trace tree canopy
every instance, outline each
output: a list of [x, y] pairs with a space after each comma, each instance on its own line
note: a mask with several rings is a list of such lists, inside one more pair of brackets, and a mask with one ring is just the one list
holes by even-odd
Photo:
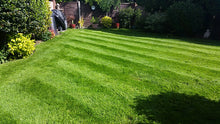
[[[121, 2], [121, 0], [79, 0], [85, 2], [85, 3], [89, 3], [89, 5], [97, 4], [103, 11], [108, 12], [109, 12], [112, 7], [114, 7], [118, 6]], [[64, 2], [75, 1], [77, 0], [56, 0], [56, 2]]]
[[109, 12], [112, 7], [115, 7], [119, 5], [121, 1], [119, 0], [85, 0], [85, 3], [89, 3], [90, 5], [94, 5], [92, 4], [97, 3], [98, 6], [99, 4], [99, 6], [103, 11], [108, 12]]

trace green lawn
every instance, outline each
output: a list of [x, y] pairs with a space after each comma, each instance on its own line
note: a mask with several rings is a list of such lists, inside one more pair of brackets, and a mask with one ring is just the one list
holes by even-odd
[[0, 65], [0, 123], [102, 123], [149, 123], [176, 124], [180, 123], [187, 124], [193, 123], [220, 124], [220, 46], [218, 42], [210, 41], [200, 41], [168, 38], [156, 36], [128, 30], [76, 30], [70, 29], [53, 39], [38, 45], [34, 54], [29, 58], [15, 61]]

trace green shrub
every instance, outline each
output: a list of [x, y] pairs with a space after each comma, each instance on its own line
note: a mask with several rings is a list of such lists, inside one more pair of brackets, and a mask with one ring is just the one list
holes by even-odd
[[101, 24], [106, 28], [110, 28], [112, 25], [112, 18], [108, 16], [106, 16], [101, 19]]
[[130, 6], [129, 8], [126, 8], [119, 11], [119, 22], [121, 26], [121, 27], [126, 28], [131, 28], [131, 24], [134, 19], [134, 12], [135, 14], [134, 10], [134, 8], [133, 10]]
[[133, 9], [130, 7], [123, 9], [119, 11], [119, 22], [121, 26], [121, 27], [126, 28], [131, 28], [132, 26], [140, 24], [142, 20], [141, 21], [142, 11], [140, 9], [134, 10], [136, 9]]
[[0, 64], [4, 64], [3, 63], [7, 62], [7, 60], [8, 52], [4, 50], [1, 50], [0, 53]]
[[90, 21], [92, 24], [98, 24], [99, 22], [99, 18], [98, 17], [94, 17], [94, 15]]
[[135, 20], [133, 21], [135, 21], [134, 25], [136, 28], [143, 29], [145, 21], [145, 17], [143, 16], [142, 15], [142, 10], [140, 9], [136, 9], [134, 14], [135, 18]]
[[177, 1], [181, 1], [179, 0], [136, 0], [137, 4], [143, 6], [147, 12], [153, 13], [156, 12], [160, 11], [161, 12], [165, 12], [163, 11], [167, 10], [167, 8], [175, 2]]
[[31, 35], [25, 36], [24, 37], [22, 33], [18, 33], [8, 44], [8, 49], [9, 47], [8, 51], [10, 54], [11, 56], [9, 57], [13, 59], [24, 58], [32, 54], [35, 49], [34, 44], [35, 46], [34, 40], [32, 40], [30, 39]]
[[166, 29], [167, 18], [165, 13], [157, 13], [156, 11], [156, 13], [149, 15], [146, 19], [144, 28], [148, 30], [148, 31], [161, 33], [165, 31]]
[[[42, 33], [45, 32], [50, 25], [50, 19], [51, 13], [49, 9], [49, 1], [47, 0], [0, 0], [0, 32], [4, 32], [5, 34], [9, 34], [13, 35], [19, 33], [29, 34], [31, 33], [35, 36], [36, 40], [40, 38]], [[3, 36], [6, 37], [6, 36], [7, 35]]]
[[42, 41], [46, 41], [51, 39], [52, 37], [52, 32], [51, 32], [48, 30], [44, 32], [44, 34], [43, 32], [41, 37]]
[[169, 9], [167, 11], [169, 25], [173, 31], [175, 33], [185, 35], [193, 35], [201, 29], [203, 25], [204, 18], [204, 14], [203, 9], [199, 6], [190, 2], [191, 1], [187, 1], [185, 2], [176, 2], [175, 4], [171, 5]]

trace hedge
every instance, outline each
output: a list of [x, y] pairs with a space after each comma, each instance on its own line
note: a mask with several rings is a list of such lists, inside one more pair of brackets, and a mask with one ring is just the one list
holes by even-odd
[[49, 1], [47, 0], [1, 0], [0, 3], [0, 32], [3, 40], [6, 40], [7, 34], [12, 35], [14, 35], [18, 33], [22, 33], [27, 34], [32, 33], [35, 38], [38, 39], [41, 34], [46, 31], [50, 24], [50, 19], [51, 13], [49, 9]]

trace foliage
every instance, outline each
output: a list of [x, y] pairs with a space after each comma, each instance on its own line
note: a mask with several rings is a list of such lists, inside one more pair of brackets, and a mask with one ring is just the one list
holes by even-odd
[[32, 40], [30, 39], [31, 35], [24, 36], [22, 33], [18, 33], [8, 44], [9, 51], [8, 49], [8, 52], [13, 56], [9, 56], [14, 59], [20, 58], [24, 58], [32, 54], [35, 49], [34, 44], [35, 46], [34, 40]]
[[209, 13], [213, 10], [212, 9], [216, 7], [216, 4], [217, 0], [136, 0], [137, 4], [143, 6], [147, 12], [152, 12], [150, 13], [159, 12], [157, 11], [163, 12], [167, 10], [170, 6], [177, 2], [182, 2], [180, 1], [184, 2], [191, 1], [191, 2], [200, 6], [206, 11]]
[[121, 0], [122, 3], [130, 2], [134, 2], [134, 0]]
[[202, 27], [204, 18], [204, 14], [203, 9], [199, 6], [188, 1], [186, 2], [178, 2], [174, 4], [167, 10], [169, 26], [171, 27], [174, 33], [186, 35], [192, 35], [199, 31]]
[[78, 21], [80, 28], [83, 28], [84, 24], [84, 20], [82, 16], [81, 19]]
[[121, 25], [121, 27], [126, 28], [131, 28], [131, 24], [133, 20], [134, 16], [134, 8], [133, 10], [130, 6], [129, 8], [126, 8], [119, 11], [119, 21]]
[[77, 1], [75, 0], [56, 0], [57, 3], [64, 2]]
[[94, 17], [94, 15], [90, 21], [92, 24], [98, 24], [99, 22], [99, 18], [98, 17]]
[[0, 3], [0, 31], [9, 34], [23, 33], [26, 34], [32, 33], [35, 37], [36, 39], [40, 37], [42, 33], [46, 31], [50, 24], [50, 19], [51, 13], [49, 9], [49, 4], [48, 0], [22, 0], [1, 0]]
[[147, 12], [153, 13], [158, 11], [162, 11], [162, 12], [166, 10], [168, 7], [174, 3], [174, 1], [179, 1], [177, 0], [136, 0], [138, 4], [139, 5], [143, 6]]
[[106, 28], [110, 28], [112, 25], [112, 18], [108, 16], [106, 16], [101, 19], [101, 24]]
[[142, 25], [144, 21], [143, 22], [142, 11], [141, 9], [136, 9], [134, 14], [135, 18], [134, 22], [135, 20], [135, 26], [137, 26], [137, 28], [140, 28]]
[[152, 32], [160, 32], [160, 33], [165, 31], [166, 29], [167, 18], [165, 13], [156, 13], [158, 12], [155, 13], [148, 16], [147, 17], [146, 19], [144, 28]]
[[51, 39], [52, 35], [52, 33], [48, 30], [46, 31], [44, 33], [43, 32], [41, 37], [42, 41], [46, 41], [50, 39]]
[[[142, 16], [142, 12], [140, 17], [138, 16], [135, 17], [135, 27], [138, 29], [143, 29], [145, 24], [146, 16]], [[139, 12], [139, 9], [138, 10]], [[138, 12], [137, 11], [137, 13], [138, 13]]]
[[[189, 31], [188, 34], [193, 34], [200, 29], [209, 28], [211, 24], [212, 20], [212, 17], [217, 14], [216, 11], [217, 9], [215, 8], [219, 8], [217, 2], [218, 4], [218, 0], [136, 0], [138, 4], [138, 5], [143, 6], [148, 14], [153, 15], [155, 14], [153, 13], [167, 13], [168, 15], [167, 10], [172, 6], [175, 4], [175, 5], [181, 2], [184, 3], [188, 3], [189, 7], [188, 5], [188, 9], [187, 7], [180, 6], [182, 9], [177, 10], [180, 11], [187, 13], [186, 11], [188, 11], [189, 12], [188, 17], [181, 16], [183, 17], [181, 18], [186, 18], [181, 20], [183, 21], [181, 22], [178, 23], [177, 19], [174, 18], [176, 17], [170, 17], [173, 15], [169, 14], [167, 17], [168, 20], [174, 21], [179, 24], [174, 24], [174, 25], [170, 23], [171, 28], [175, 27], [177, 28], [178, 26], [179, 33], [182, 33], [183, 31], [190, 30], [189, 25], [192, 25], [195, 23], [196, 25], [191, 28], [193, 28], [192, 31]], [[188, 25], [188, 27], [185, 27], [181, 25], [178, 25], [181, 23], [189, 23], [185, 25]], [[173, 13], [177, 16], [179, 16], [178, 15], [174, 10]], [[201, 12], [199, 16], [198, 12], [198, 10], [201, 10]], [[176, 30], [173, 29], [174, 31], [170, 33], [172, 33], [176, 32], [177, 34]], [[196, 23], [196, 21], [195, 20], [198, 20], [199, 22], [200, 23]], [[197, 8], [190, 7], [189, 6], [194, 6]], [[194, 13], [197, 13], [194, 17], [193, 16]], [[188, 24], [190, 23], [190, 19], [192, 20], [191, 24]], [[196, 19], [194, 20], [191, 18], [194, 18]], [[183, 9], [187, 8], [186, 10]], [[173, 11], [169, 11], [170, 12], [172, 12]], [[203, 18], [201, 17], [202, 15], [203, 17]], [[184, 21], [184, 20], [187, 21], [185, 22]], [[165, 27], [167, 25], [166, 23]], [[198, 15], [199, 17], [197, 18]], [[191, 17], [190, 16], [191, 13]]]
[[85, 0], [85, 2], [91, 4], [89, 5], [94, 5], [92, 4], [97, 3], [102, 10], [106, 12], [109, 12], [112, 7], [114, 8], [118, 6], [119, 6], [120, 2], [120, 0]]
[[130, 7], [123, 9], [119, 11], [119, 21], [120, 23], [123, 28], [131, 28], [134, 23], [136, 24], [141, 20], [142, 12], [140, 9], [134, 10], [136, 9], [133, 9]]
[[8, 52], [4, 50], [1, 50], [0, 53], [0, 64], [2, 64], [6, 62], [7, 62]]

